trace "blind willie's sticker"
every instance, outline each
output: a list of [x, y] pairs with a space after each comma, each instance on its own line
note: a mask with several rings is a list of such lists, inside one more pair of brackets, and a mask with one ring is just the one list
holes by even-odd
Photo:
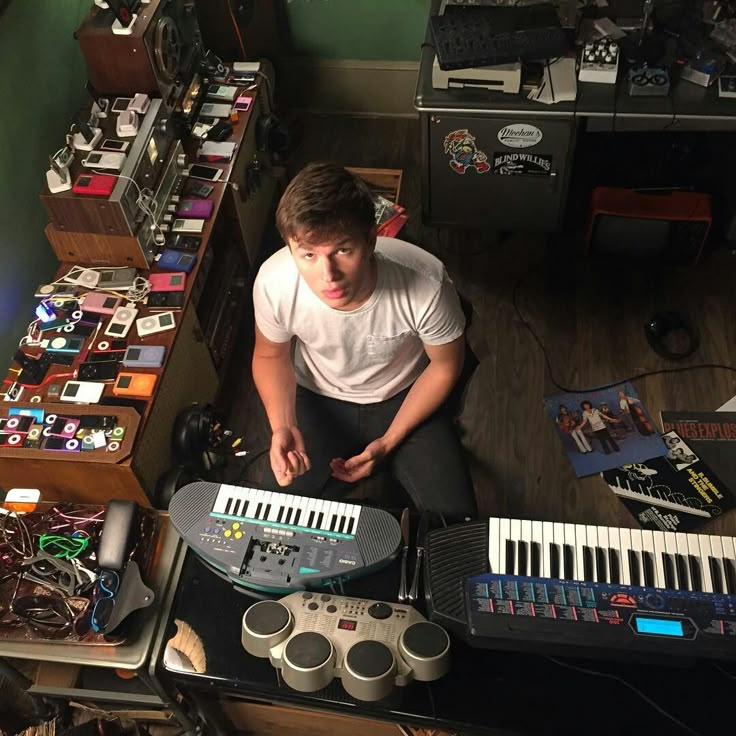
[[495, 174], [506, 175], [518, 175], [547, 176], [551, 175], [553, 157], [550, 155], [537, 155], [529, 153], [515, 153], [497, 152], [493, 154], [492, 171]]

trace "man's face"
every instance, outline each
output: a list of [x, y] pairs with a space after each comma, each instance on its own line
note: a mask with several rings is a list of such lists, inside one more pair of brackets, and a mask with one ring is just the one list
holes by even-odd
[[331, 240], [310, 242], [289, 238], [289, 246], [301, 276], [312, 290], [321, 300], [334, 309], [350, 311], [358, 308], [369, 298], [375, 286], [375, 270], [373, 256], [375, 245], [375, 234], [368, 242], [349, 236], [339, 236]]

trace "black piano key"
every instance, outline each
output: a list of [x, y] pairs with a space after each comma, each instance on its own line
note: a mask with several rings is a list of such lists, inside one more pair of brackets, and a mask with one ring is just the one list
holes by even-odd
[[620, 568], [619, 555], [617, 550], [609, 548], [608, 552], [609, 570], [609, 582], [612, 583], [617, 584], [621, 582], [620, 575]]
[[691, 588], [692, 591], [703, 592], [703, 587], [702, 576], [700, 568], [700, 563], [697, 557], [693, 555], [688, 555], [689, 570], [690, 574]]
[[560, 551], [558, 545], [550, 542], [550, 574], [551, 578], [561, 578], [560, 561]]
[[335, 528], [337, 520], [337, 515], [333, 514], [331, 518], [329, 529], [331, 531], [335, 531]]
[[569, 580], [575, 578], [574, 569], [575, 551], [572, 545], [565, 544], [563, 550], [564, 578]]
[[731, 595], [736, 594], [736, 567], [733, 561], [728, 559], [723, 559], [723, 565], [725, 573], [726, 585], [726, 592]]
[[644, 579], [644, 585], [650, 587], [656, 587], [655, 578], [655, 568], [652, 553], [643, 550], [642, 555], [642, 563]]
[[231, 497], [230, 496], [227, 500], [226, 505], [224, 511], [225, 514], [230, 514], [231, 512], [231, 508], [234, 503], [235, 498]]
[[349, 534], [353, 534], [354, 530], [355, 523], [355, 519], [352, 517], [350, 517], [347, 532]]
[[269, 518], [268, 517], [270, 513], [271, 508], [271, 504], [267, 503], [263, 513], [263, 517], [261, 517], [265, 520]]
[[287, 512], [287, 514], [285, 518], [285, 523], [290, 524], [293, 522], [293, 518], [295, 515], [295, 511], [293, 508], [289, 508]]
[[540, 577], [542, 572], [541, 567], [541, 544], [532, 541], [531, 546], [531, 570], [530, 575], [536, 577]]
[[583, 580], [591, 582], [595, 581], [593, 559], [593, 550], [587, 546], [583, 546]]
[[642, 579], [640, 575], [639, 558], [638, 554], [635, 551], [630, 549], [628, 552], [631, 585], [636, 586], [642, 586]]
[[291, 523], [294, 525], [298, 524], [301, 518], [301, 514], [302, 510], [303, 509], [297, 508], [294, 515]]
[[675, 575], [675, 566], [671, 555], [667, 553], [662, 553], [662, 559], [664, 574], [664, 588], [677, 589], [677, 585]]
[[338, 533], [342, 533], [344, 529], [345, 519], [345, 517], [341, 515], [338, 520], [338, 522], [336, 530]]
[[515, 556], [516, 558], [515, 550], [516, 546], [515, 542], [511, 540], [506, 540], [506, 568], [505, 573], [511, 575], [515, 574]]
[[318, 515], [317, 521], [315, 526], [320, 529], [324, 528], [323, 527], [324, 512], [320, 511]]
[[281, 506], [278, 511], [277, 517], [276, 520], [277, 523], [281, 523], [284, 517], [285, 513], [288, 513], [287, 509], [284, 508], [286, 507]]
[[517, 542], [518, 550], [518, 570], [517, 574], [523, 576], [528, 575], [527, 559], [528, 561], [527, 543], [523, 541]]
[[607, 550], [597, 546], [595, 549], [597, 573], [597, 582], [608, 582], [607, 569]]
[[678, 584], [679, 589], [689, 591], [690, 587], [688, 571], [688, 563], [685, 557], [680, 554], [676, 554], [675, 557], [676, 568]]
[[313, 523], [315, 515], [315, 511], [311, 510], [308, 517], [307, 521], [306, 526], [310, 528], [313, 528]]
[[709, 555], [708, 560], [713, 586], [713, 593], [724, 593], [724, 584], [720, 565], [717, 559]]
[[259, 502], [256, 508], [255, 515], [254, 515], [256, 519], [261, 519], [261, 509], [263, 505], [262, 502]]

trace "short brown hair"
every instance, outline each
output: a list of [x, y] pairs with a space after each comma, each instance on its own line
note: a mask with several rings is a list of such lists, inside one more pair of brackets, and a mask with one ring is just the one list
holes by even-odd
[[348, 235], [369, 241], [375, 224], [375, 209], [372, 196], [366, 184], [343, 167], [324, 162], [315, 162], [309, 164], [296, 175], [287, 187], [279, 203], [276, 214], [276, 223], [283, 240], [288, 243], [290, 239], [312, 242], [344, 235]]

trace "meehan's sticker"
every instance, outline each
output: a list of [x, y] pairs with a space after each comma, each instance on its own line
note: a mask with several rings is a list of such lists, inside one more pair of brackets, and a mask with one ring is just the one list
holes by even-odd
[[551, 175], [553, 155], [546, 155], [526, 153], [510, 153], [502, 152], [493, 154], [492, 173], [503, 175], [518, 175], [547, 176]]
[[512, 148], [528, 148], [536, 145], [542, 140], [543, 136], [542, 130], [530, 124], [522, 123], [516, 123], [510, 125], [504, 126], [497, 134], [498, 141], [505, 146]]

